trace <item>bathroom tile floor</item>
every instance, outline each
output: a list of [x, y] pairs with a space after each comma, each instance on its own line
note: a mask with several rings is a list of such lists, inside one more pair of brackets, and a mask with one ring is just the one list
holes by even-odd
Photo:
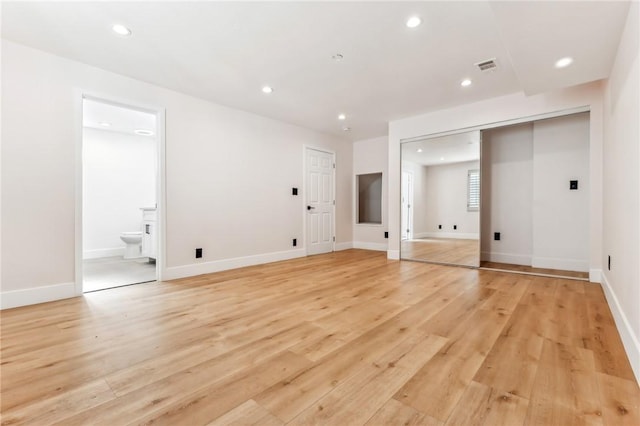
[[96, 291], [99, 290], [144, 282], [155, 281], [156, 275], [155, 263], [149, 262], [149, 258], [125, 259], [117, 256], [94, 259], [83, 260], [83, 288], [84, 292]]

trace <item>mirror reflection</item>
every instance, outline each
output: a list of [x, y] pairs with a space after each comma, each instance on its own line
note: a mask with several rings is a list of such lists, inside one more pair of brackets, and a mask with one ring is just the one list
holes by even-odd
[[479, 231], [480, 227], [480, 131], [469, 132], [403, 143], [401, 147], [402, 174], [401, 181], [401, 259], [479, 267], [480, 259]]

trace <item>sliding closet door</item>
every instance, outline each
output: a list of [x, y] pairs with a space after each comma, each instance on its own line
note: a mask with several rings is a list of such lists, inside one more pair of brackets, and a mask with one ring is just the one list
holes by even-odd
[[582, 113], [482, 131], [482, 179], [481, 266], [498, 267], [502, 264], [517, 265], [563, 271], [588, 272], [589, 268], [589, 113]]
[[533, 196], [533, 123], [526, 123], [483, 131], [482, 138], [482, 192], [481, 261], [486, 262], [525, 265], [531, 265], [533, 244], [532, 228]]

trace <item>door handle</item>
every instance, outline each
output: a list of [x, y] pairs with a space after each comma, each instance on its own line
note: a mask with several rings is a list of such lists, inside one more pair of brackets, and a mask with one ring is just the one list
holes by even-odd
[[311, 210], [316, 208], [312, 206], [311, 206], [308, 205], [307, 208], [307, 210]]

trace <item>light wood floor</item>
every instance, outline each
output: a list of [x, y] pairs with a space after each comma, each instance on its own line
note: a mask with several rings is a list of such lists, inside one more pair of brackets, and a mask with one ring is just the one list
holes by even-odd
[[1, 315], [1, 350], [2, 424], [119, 425], [135, 424], [200, 425], [255, 424], [259, 425], [306, 424], [358, 425], [411, 424], [434, 425], [640, 425], [640, 394], [599, 284], [485, 271], [413, 262], [388, 261], [383, 253], [351, 250], [164, 283], [137, 285], [88, 294], [81, 298], [4, 311]]
[[422, 239], [407, 240], [401, 241], [401, 255], [402, 259], [417, 260], [459, 265], [478, 267], [480, 262], [480, 249], [478, 240], [468, 239], [434, 238], [420, 238]]
[[549, 275], [559, 276], [578, 279], [589, 280], [589, 272], [583, 272], [571, 271], [542, 268], [535, 268], [531, 266], [523, 265], [509, 264], [485, 261], [481, 261], [480, 266], [484, 268], [498, 269], [508, 271], [522, 272], [534, 274]]

